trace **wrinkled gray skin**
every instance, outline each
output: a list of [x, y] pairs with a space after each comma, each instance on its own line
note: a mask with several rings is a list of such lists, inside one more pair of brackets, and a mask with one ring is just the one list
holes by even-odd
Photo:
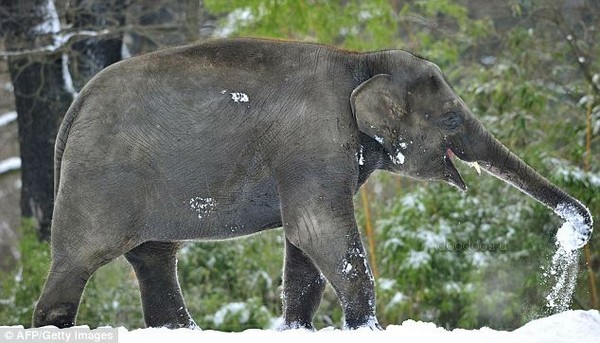
[[56, 144], [56, 198], [52, 228], [52, 267], [34, 314], [33, 326], [54, 325], [60, 327], [74, 326], [79, 301], [88, 278], [101, 266], [124, 253], [138, 276], [146, 325], [153, 327], [195, 327], [183, 301], [176, 274], [176, 251], [183, 240], [214, 240], [238, 237], [281, 226], [286, 237], [283, 300], [284, 328], [311, 327], [327, 279], [336, 291], [344, 311], [346, 328], [377, 327], [373, 279], [355, 220], [352, 197], [374, 169], [381, 169], [423, 180], [443, 180], [465, 191], [465, 184], [451, 161], [454, 155], [465, 161], [478, 161], [482, 167], [555, 210], [559, 204], [574, 211], [581, 220], [574, 233], [580, 247], [591, 237], [592, 218], [585, 207], [536, 173], [491, 136], [448, 85], [437, 65], [403, 51], [388, 51], [360, 54], [312, 44], [247, 39], [219, 40], [156, 52], [117, 63], [98, 74], [81, 92], [64, 119]]

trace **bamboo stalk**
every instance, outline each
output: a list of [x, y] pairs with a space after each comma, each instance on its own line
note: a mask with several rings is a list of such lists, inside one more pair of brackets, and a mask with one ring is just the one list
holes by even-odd
[[[591, 297], [592, 303], [592, 308], [598, 309], [598, 296], [597, 289], [595, 281], [595, 274], [592, 268], [591, 261], [592, 263], [592, 256], [589, 241], [584, 247], [584, 251], [586, 266], [587, 271], [589, 280]], [[586, 120], [586, 152], [584, 158], [584, 171], [587, 173], [590, 169], [591, 149], [592, 123], [591, 118], [593, 101], [588, 101], [587, 107]]]
[[369, 203], [368, 188], [366, 184], [360, 190], [361, 195], [361, 199], [363, 206], [365, 218], [365, 228], [367, 239], [369, 251], [369, 257], [373, 275], [377, 279], [379, 275], [376, 259], [376, 254], [375, 250], [376, 242], [372, 225], [371, 215]]

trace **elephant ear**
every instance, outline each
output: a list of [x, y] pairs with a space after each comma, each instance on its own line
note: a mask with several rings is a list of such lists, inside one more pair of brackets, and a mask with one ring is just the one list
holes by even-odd
[[353, 113], [358, 125], [359, 130], [376, 140], [381, 144], [389, 151], [394, 151], [392, 144], [393, 142], [393, 136], [392, 127], [398, 127], [398, 122], [405, 113], [404, 89], [399, 89], [399, 85], [392, 82], [390, 74], [378, 74], [362, 83], [352, 92], [350, 100]]

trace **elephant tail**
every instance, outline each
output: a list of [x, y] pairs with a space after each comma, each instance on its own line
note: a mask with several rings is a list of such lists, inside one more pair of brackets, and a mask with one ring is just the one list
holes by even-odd
[[76, 118], [82, 107], [85, 96], [81, 92], [77, 98], [76, 98], [67, 111], [60, 126], [55, 143], [54, 166], [54, 194], [55, 200], [57, 195], [59, 187], [63, 153], [66, 147], [70, 130]]

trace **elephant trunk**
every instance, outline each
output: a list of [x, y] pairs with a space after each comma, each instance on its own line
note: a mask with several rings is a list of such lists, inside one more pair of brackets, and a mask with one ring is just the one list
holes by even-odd
[[590, 212], [582, 203], [551, 183], [511, 152], [480, 125], [475, 131], [480, 131], [475, 140], [471, 140], [472, 156], [469, 160], [477, 161], [485, 170], [500, 179], [514, 186], [523, 192], [547, 206], [567, 222], [557, 235], [558, 240], [565, 249], [571, 250], [581, 247], [589, 240], [593, 227], [593, 220]]

